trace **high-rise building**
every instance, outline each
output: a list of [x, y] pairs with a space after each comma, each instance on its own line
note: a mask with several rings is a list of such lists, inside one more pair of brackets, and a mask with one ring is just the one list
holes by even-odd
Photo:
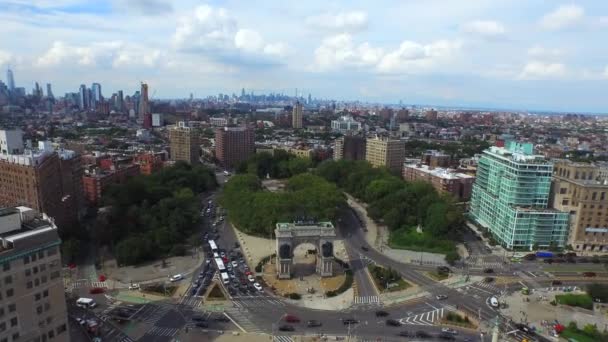
[[303, 108], [302, 104], [298, 101], [294, 106], [293, 108], [292, 115], [292, 128], [297, 129], [303, 128]]
[[442, 152], [434, 150], [427, 150], [422, 154], [421, 161], [422, 164], [427, 165], [431, 168], [435, 168], [440, 167], [446, 168], [450, 166], [451, 159], [450, 155], [448, 155]]
[[0, 154], [0, 207], [25, 205], [52, 217], [60, 228], [70, 226], [78, 220], [79, 209], [82, 204], [82, 191], [80, 174], [81, 170], [80, 160], [75, 152], [67, 150], [55, 151], [50, 142], [46, 141], [40, 141], [37, 149], [24, 150], [21, 134], [8, 131], [0, 131], [0, 137], [6, 136], [11, 138], [5, 153]]
[[101, 102], [103, 98], [102, 96], [101, 89], [101, 84], [97, 83], [93, 83], [91, 87], [91, 98], [90, 100], [91, 104], [91, 108], [97, 108], [97, 104]]
[[243, 126], [238, 127], [226, 127], [217, 129], [215, 135], [215, 154], [220, 164], [227, 168], [234, 168], [240, 163], [250, 158], [253, 154], [255, 150], [254, 140], [255, 136], [253, 129]]
[[366, 152], [365, 157], [367, 161], [375, 167], [386, 167], [392, 170], [401, 172], [405, 156], [405, 145], [403, 141], [376, 136], [372, 138], [368, 138], [366, 142]]
[[24, 150], [23, 137], [23, 132], [19, 130], [0, 130], [0, 155], [13, 155], [22, 154]]
[[176, 161], [185, 161], [191, 164], [199, 163], [200, 149], [200, 142], [198, 133], [184, 122], [178, 122], [177, 125], [169, 129], [170, 150], [171, 160]]
[[425, 114], [425, 116], [426, 120], [431, 121], [436, 121], [438, 117], [438, 113], [436, 110], [432, 109], [433, 110], [428, 110]]
[[362, 126], [358, 121], [354, 120], [352, 116], [348, 115], [344, 115], [346, 116], [342, 116], [336, 120], [332, 120], [331, 123], [332, 130], [334, 131], [343, 133], [354, 132], [361, 130]]
[[0, 326], [0, 341], [51, 341], [70, 342], [67, 319], [67, 311], [60, 248], [61, 241], [56, 226], [51, 219], [27, 207], [0, 208], [0, 260], [3, 283], [0, 304], [1, 319]]
[[426, 165], [418, 164], [405, 164], [403, 170], [403, 178], [407, 181], [421, 181], [429, 183], [440, 193], [448, 193], [454, 196], [455, 199], [460, 202], [469, 200], [472, 192], [472, 187], [475, 177], [466, 174], [455, 172], [455, 170], [443, 168], [437, 168]]
[[87, 108], [86, 106], [87, 104], [87, 94], [86, 96], [87, 90], [86, 85], [82, 84], [81, 83], [79, 90], [78, 106], [80, 110], [83, 110]]
[[519, 248], [531, 249], [536, 246], [543, 248], [565, 246], [568, 233], [568, 213], [548, 208], [553, 165], [541, 155], [534, 155], [532, 144], [509, 141], [502, 147], [493, 146], [483, 151], [479, 162], [470, 205], [470, 215], [474, 221], [489, 231], [497, 242], [508, 249]]
[[11, 69], [7, 69], [6, 76], [7, 74], [7, 81], [8, 89], [11, 93], [14, 92], [15, 88], [15, 84], [14, 77], [13, 73]]
[[555, 163], [553, 171], [553, 177], [551, 202], [554, 208], [570, 213], [570, 226], [568, 243], [577, 251], [608, 252], [608, 181], [602, 178], [599, 165], [587, 163], [579, 163], [563, 160]]
[[361, 136], [356, 136], [346, 135], [336, 140], [336, 143], [334, 149], [334, 155], [333, 159], [336, 160], [344, 159], [347, 160], [366, 160], [366, 141], [365, 137]]
[[122, 89], [117, 92], [117, 94], [115, 106], [116, 110], [120, 111], [124, 110], [124, 97]]
[[150, 113], [149, 107], [148, 90], [148, 85], [145, 83], [141, 83], [140, 99], [139, 103], [138, 114], [140, 119], [144, 121], [145, 115]]
[[46, 86], [47, 94], [47, 98], [51, 99], [55, 98], [54, 97], [52, 90], [51, 83], [47, 83]]

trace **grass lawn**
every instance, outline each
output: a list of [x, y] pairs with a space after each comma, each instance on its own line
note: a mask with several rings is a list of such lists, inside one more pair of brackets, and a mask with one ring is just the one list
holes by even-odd
[[396, 249], [405, 249], [415, 251], [419, 251], [445, 254], [456, 249], [454, 242], [449, 240], [441, 240], [434, 236], [423, 233], [419, 233], [411, 229], [399, 229], [390, 232], [389, 241], [389, 247]]
[[435, 271], [431, 271], [429, 272], [425, 272], [425, 274], [429, 276], [431, 278], [437, 281], [440, 281], [449, 278], [449, 273], [439, 273]]
[[368, 265], [368, 269], [371, 276], [376, 286], [380, 292], [394, 292], [406, 289], [412, 286], [402, 278], [395, 281], [391, 281], [390, 284], [396, 284], [396, 285], [385, 290], [385, 284], [384, 280], [377, 277], [377, 273], [373, 270], [377, 268], [379, 269], [386, 270], [380, 266], [372, 265]]
[[595, 339], [584, 334], [577, 330], [572, 330], [574, 329], [566, 328], [560, 335], [560, 337], [567, 339], [573, 339], [579, 342], [596, 342], [596, 340]]
[[562, 295], [556, 295], [556, 300], [558, 304], [568, 305], [570, 306], [581, 307], [587, 309], [593, 309], [593, 303], [592, 299], [589, 295], [585, 294], [564, 294]]
[[173, 295], [178, 288], [177, 286], [168, 286], [161, 284], [154, 284], [152, 285], [142, 286], [141, 292], [146, 293], [148, 293], [156, 295], [169, 297]]

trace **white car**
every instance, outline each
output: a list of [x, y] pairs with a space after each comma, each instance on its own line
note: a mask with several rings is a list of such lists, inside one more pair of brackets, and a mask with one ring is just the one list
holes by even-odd
[[459, 333], [455, 330], [450, 328], [442, 328], [442, 332], [447, 333], [454, 334], [452, 335], [456, 335]]
[[238, 263], [236, 261], [232, 261], [231, 263], [234, 268], [238, 267]]
[[251, 274], [250, 273], [247, 277], [250, 282], [255, 282], [255, 279], [253, 275]]
[[263, 291], [263, 289], [261, 285], [259, 283], [255, 282], [253, 285], [255, 289], [257, 289], [259, 291]]
[[131, 284], [129, 286], [129, 290], [138, 290], [140, 289], [140, 285], [136, 283]]
[[437, 295], [436, 298], [437, 300], [441, 300], [449, 298], [446, 296], [448, 295]]
[[183, 275], [179, 274], [177, 274], [172, 276], [171, 276], [169, 280], [172, 282], [176, 282], [181, 280], [184, 279]]

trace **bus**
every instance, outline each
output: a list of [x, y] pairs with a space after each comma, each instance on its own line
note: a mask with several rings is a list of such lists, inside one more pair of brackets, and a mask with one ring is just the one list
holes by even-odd
[[216, 244], [213, 240], [209, 240], [208, 243], [210, 247], [212, 252], [217, 252], [218, 248]]
[[223, 262], [221, 258], [217, 257], [219, 258], [215, 258], [215, 261], [217, 265], [218, 269], [220, 272], [224, 272], [226, 269]]
[[93, 299], [89, 298], [80, 298], [76, 301], [76, 305], [79, 307], [86, 309], [92, 309], [96, 307], [97, 306], [96, 302]]

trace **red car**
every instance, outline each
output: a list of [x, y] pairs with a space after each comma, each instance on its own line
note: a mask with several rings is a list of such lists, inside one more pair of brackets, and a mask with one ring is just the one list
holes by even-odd
[[90, 294], [100, 294], [105, 292], [104, 288], [96, 287], [95, 288], [91, 288], [89, 291]]
[[595, 277], [596, 275], [596, 273], [594, 272], [584, 272], [583, 275], [585, 277]]
[[300, 321], [300, 320], [297, 316], [293, 315], [286, 315], [284, 319], [286, 322], [293, 323], [299, 323]]

